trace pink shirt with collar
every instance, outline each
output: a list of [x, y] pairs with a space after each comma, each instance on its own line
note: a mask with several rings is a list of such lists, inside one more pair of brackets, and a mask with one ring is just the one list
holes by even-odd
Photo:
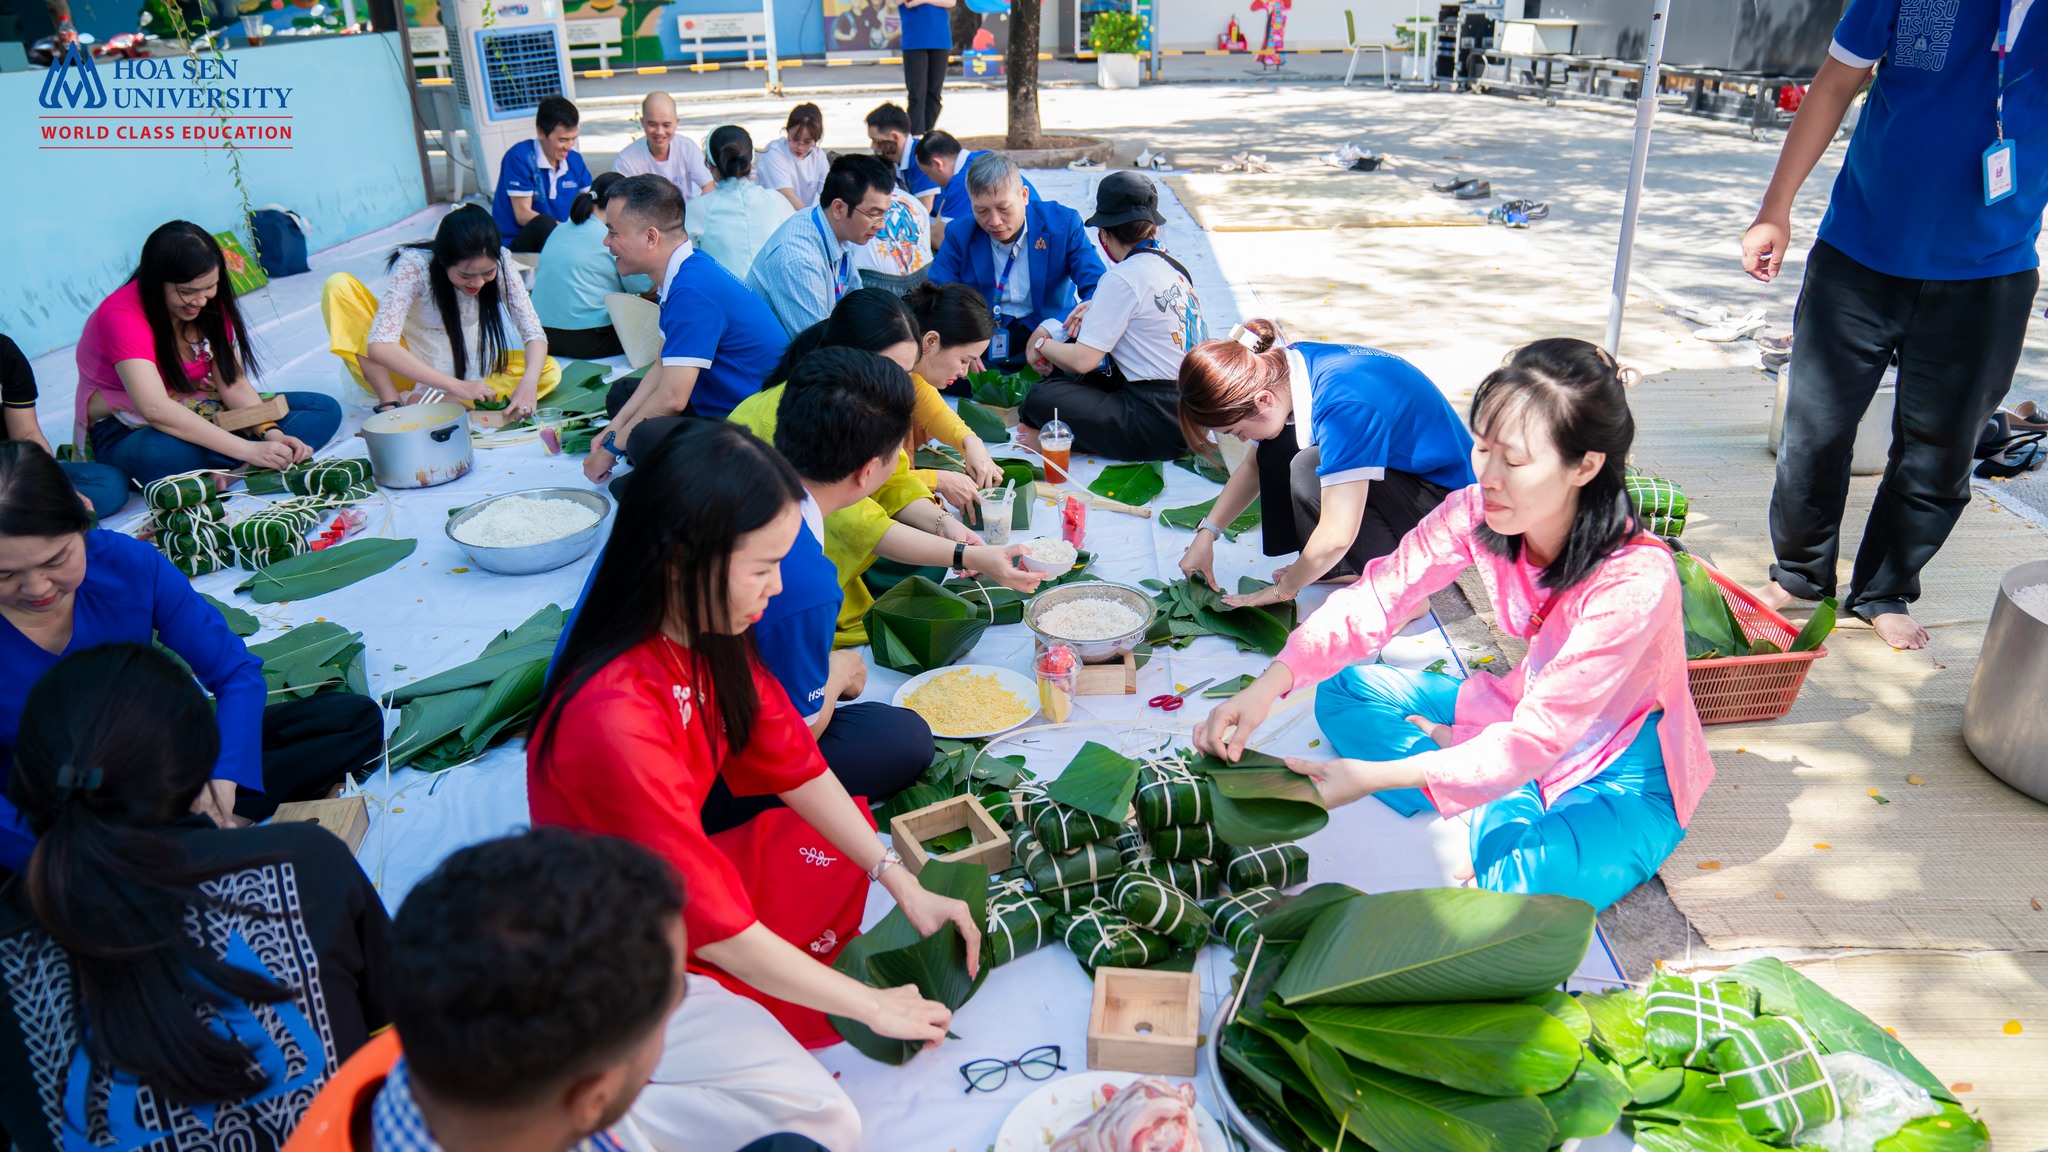
[[1526, 658], [1506, 676], [1472, 675], [1459, 688], [1450, 747], [1421, 752], [1409, 759], [1424, 770], [1427, 790], [1442, 815], [1457, 815], [1536, 780], [1548, 807], [1569, 789], [1601, 773], [1627, 749], [1650, 712], [1663, 710], [1658, 735], [1678, 821], [1686, 826], [1714, 773], [1687, 678], [1680, 587], [1668, 549], [1647, 535], [1620, 549], [1576, 585], [1557, 595], [1535, 583], [1540, 571], [1525, 559], [1508, 560], [1483, 546], [1474, 533], [1483, 523], [1484, 499], [1477, 485], [1453, 493], [1404, 538], [1393, 554], [1373, 560], [1357, 582], [1335, 593], [1297, 628], [1276, 660], [1290, 668], [1297, 689], [1378, 654], [1407, 616], [1468, 567], [1476, 567], [1506, 633], [1530, 641]]

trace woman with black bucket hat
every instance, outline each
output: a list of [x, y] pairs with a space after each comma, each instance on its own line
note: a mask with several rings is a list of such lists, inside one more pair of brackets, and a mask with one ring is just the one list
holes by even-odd
[[1121, 460], [1172, 459], [1187, 452], [1178, 420], [1178, 371], [1186, 352], [1206, 336], [1201, 306], [1188, 269], [1158, 246], [1157, 229], [1163, 222], [1152, 181], [1135, 171], [1106, 175], [1096, 190], [1096, 211], [1084, 224], [1095, 228], [1110, 265], [1091, 299], [1070, 319], [1079, 329], [1071, 334], [1048, 324], [1026, 345], [1033, 365], [1053, 374], [1033, 387], [1019, 409], [1020, 423], [1035, 429], [1057, 416], [1074, 431], [1074, 450]]

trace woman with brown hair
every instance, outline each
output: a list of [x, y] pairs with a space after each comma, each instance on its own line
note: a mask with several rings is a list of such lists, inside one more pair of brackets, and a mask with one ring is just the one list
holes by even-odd
[[754, 169], [755, 180], [760, 185], [783, 196], [796, 212], [816, 206], [832, 159], [819, 145], [823, 131], [822, 110], [814, 103], [805, 102], [794, 107], [787, 118], [783, 138], [772, 141], [756, 155]]
[[1180, 562], [1183, 573], [1202, 573], [1213, 587], [1220, 587], [1214, 571], [1214, 540], [1256, 498], [1265, 495], [1262, 537], [1267, 556], [1301, 553], [1293, 563], [1275, 572], [1273, 585], [1250, 595], [1225, 597], [1231, 607], [1285, 602], [1317, 580], [1352, 581], [1369, 561], [1387, 553], [1451, 491], [1472, 484], [1471, 437], [1437, 387], [1415, 366], [1392, 354], [1362, 346], [1310, 343], [1283, 345], [1273, 322], [1255, 318], [1223, 340], [1201, 342], [1183, 359], [1179, 372], [1179, 417], [1186, 440], [1198, 451], [1213, 455], [1214, 432], [1257, 442], [1257, 452], [1237, 467]]

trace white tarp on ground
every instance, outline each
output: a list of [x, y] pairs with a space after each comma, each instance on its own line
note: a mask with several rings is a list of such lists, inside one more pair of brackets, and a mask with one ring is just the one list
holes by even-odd
[[[419, 541], [415, 555], [388, 572], [308, 602], [257, 607], [232, 594], [244, 572], [222, 572], [195, 581], [198, 589], [257, 612], [268, 639], [289, 626], [325, 618], [365, 633], [372, 690], [388, 690], [472, 659], [491, 638], [550, 602], [568, 607], [579, 590], [595, 554], [549, 574], [505, 578], [473, 568], [442, 528], [449, 511], [492, 495], [542, 486], [583, 485], [579, 458], [549, 458], [532, 443], [476, 452], [477, 468], [462, 479], [434, 489], [387, 492], [367, 505], [371, 533]], [[1067, 950], [1054, 944], [998, 970], [954, 1021], [955, 1040], [900, 1067], [881, 1067], [842, 1045], [818, 1053], [863, 1110], [870, 1149], [979, 1151], [992, 1143], [1005, 1114], [1031, 1087], [1019, 1077], [993, 1096], [965, 1094], [956, 1066], [976, 1057], [1011, 1059], [1037, 1044], [1059, 1044], [1069, 1070], [1084, 1071], [1091, 982]], [[469, 764], [434, 776], [406, 769], [374, 776], [365, 785], [373, 822], [358, 857], [391, 908], [449, 852], [527, 824], [523, 742], [512, 742]], [[377, 291], [390, 245], [430, 234], [435, 215], [424, 213], [400, 226], [318, 255], [312, 273], [276, 284], [243, 303], [264, 360], [266, 390], [327, 390], [355, 405], [344, 428], [350, 435], [366, 410], [329, 352], [318, 310], [318, 284], [333, 271], [351, 271]], [[1267, 662], [1219, 638], [1202, 638], [1182, 653], [1165, 652], [1141, 670], [1135, 696], [1079, 698], [1072, 721], [1091, 722], [1007, 743], [999, 751], [1022, 753], [1040, 777], [1054, 776], [1087, 739], [1132, 752], [1185, 732], [1215, 702], [1196, 697], [1171, 717], [1146, 705], [1147, 699], [1182, 685], [1258, 672]], [[1400, 817], [1375, 802], [1336, 811], [1328, 828], [1307, 840], [1311, 881], [1342, 881], [1370, 891], [1448, 885], [1454, 868], [1467, 860], [1464, 822]], [[1092, 510], [1085, 545], [1097, 555], [1093, 573], [1118, 582], [1173, 578], [1189, 535], [1149, 519]], [[1218, 335], [1241, 316], [1243, 305], [1185, 212], [1162, 191], [1166, 244], [1191, 267]], [[68, 435], [75, 370], [67, 348], [35, 364], [45, 394], [39, 409], [53, 441]], [[1269, 720], [1260, 737], [1262, 750], [1279, 755], [1332, 756], [1306, 704]], [[1020, 624], [989, 629], [965, 661], [1030, 671], [1031, 634]], [[1386, 654], [1387, 661], [1420, 669], [1441, 658], [1460, 663], [1431, 617], [1410, 629]], [[1244, 574], [1266, 579], [1278, 562], [1261, 556], [1255, 533], [1218, 547], [1218, 576], [1230, 587]], [[1218, 486], [1170, 464], [1155, 510], [1193, 504], [1214, 496]], [[1212, 945], [1200, 958], [1205, 1025], [1229, 986], [1228, 950]], [[1030, 174], [1041, 191], [1085, 210], [1094, 177], [1059, 170]], [[1598, 941], [1579, 976], [1592, 987], [1620, 976]], [[872, 667], [864, 699], [887, 701], [906, 676]], [[1058, 513], [1040, 501], [1034, 508], [1037, 534], [1057, 535]], [[325, 455], [361, 455], [360, 442], [341, 438]], [[1084, 485], [1101, 462], [1076, 456], [1075, 473]], [[870, 926], [887, 910], [887, 898], [877, 890], [867, 912]], [[135, 503], [113, 526], [133, 530], [142, 517]], [[1304, 597], [1304, 611], [1323, 598], [1317, 589]]]

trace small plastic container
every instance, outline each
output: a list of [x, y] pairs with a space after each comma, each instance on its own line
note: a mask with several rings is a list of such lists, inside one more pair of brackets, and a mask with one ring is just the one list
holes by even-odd
[[565, 412], [557, 408], [543, 408], [535, 411], [533, 417], [538, 433], [539, 440], [546, 454], [552, 456], [562, 454], [561, 435], [565, 420]]
[[980, 532], [986, 543], [993, 545], [1005, 545], [1009, 542], [1016, 495], [1014, 488], [983, 489], [978, 495], [982, 522]]
[[1048, 723], [1065, 723], [1070, 716], [1081, 662], [1069, 648], [1054, 645], [1038, 655], [1034, 661], [1034, 667], [1042, 712]]
[[1047, 480], [1053, 483], [1062, 483], [1070, 479], [1070, 455], [1074, 438], [1070, 427], [1055, 417], [1038, 430], [1039, 449], [1044, 459]]

